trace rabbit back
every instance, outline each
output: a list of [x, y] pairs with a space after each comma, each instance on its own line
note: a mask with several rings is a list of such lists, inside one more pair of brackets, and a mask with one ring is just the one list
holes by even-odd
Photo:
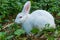
[[54, 20], [53, 16], [48, 12], [44, 10], [37, 10], [31, 13], [31, 15], [33, 15], [44, 16], [47, 18]]
[[45, 26], [46, 24], [50, 24], [50, 26], [54, 26], [55, 29], [55, 24], [53, 16], [48, 12], [44, 10], [37, 10], [33, 12], [32, 12], [29, 19], [30, 23], [34, 26], [46, 27]]

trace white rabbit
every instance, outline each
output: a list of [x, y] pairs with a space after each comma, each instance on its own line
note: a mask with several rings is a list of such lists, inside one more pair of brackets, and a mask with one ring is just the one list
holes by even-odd
[[55, 24], [53, 16], [48, 12], [44, 10], [37, 10], [33, 12], [30, 14], [29, 13], [31, 4], [30, 1], [27, 1], [25, 4], [23, 9], [21, 13], [18, 14], [15, 20], [16, 23], [21, 24], [22, 24], [22, 26], [26, 32], [27, 34], [31, 34], [30, 33], [33, 27], [40, 29], [38, 30], [43, 30], [43, 28], [44, 28], [46, 24], [50, 24], [49, 28], [50, 27], [55, 28]]

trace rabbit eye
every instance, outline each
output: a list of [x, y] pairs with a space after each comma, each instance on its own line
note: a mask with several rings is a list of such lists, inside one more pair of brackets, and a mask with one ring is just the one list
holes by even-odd
[[22, 18], [22, 16], [18, 17], [21, 18]]

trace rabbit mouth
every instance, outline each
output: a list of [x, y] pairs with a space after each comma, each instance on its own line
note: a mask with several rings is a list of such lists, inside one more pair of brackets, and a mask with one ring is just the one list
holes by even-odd
[[20, 23], [15, 21], [14, 23], [16, 24], [20, 24]]
[[15, 22], [13, 23], [19, 24], [21, 23], [15, 20]]

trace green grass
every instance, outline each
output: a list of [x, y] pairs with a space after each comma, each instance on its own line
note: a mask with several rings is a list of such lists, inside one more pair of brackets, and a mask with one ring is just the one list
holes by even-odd
[[[12, 23], [14, 22], [14, 19], [15, 19], [16, 15], [23, 10], [22, 9], [26, 1], [28, 0], [24, 0], [22, 1], [22, 0], [0, 0], [0, 40], [26, 40], [26, 39], [29, 39], [25, 33], [25, 31], [21, 29], [22, 26], [21, 25], [14, 24], [10, 25]], [[33, 12], [34, 10], [37, 10], [37, 9], [43, 9], [43, 10], [46, 10], [49, 11], [54, 16], [55, 22], [56, 23], [56, 29], [50, 28], [50, 29], [45, 29], [42, 32], [40, 32], [40, 34], [43, 33], [44, 36], [42, 39], [45, 37], [45, 38], [47, 38], [48, 40], [55, 40], [55, 39], [59, 39], [60, 38], [60, 1], [59, 0], [30, 0], [31, 1], [31, 10], [30, 11], [30, 13]], [[33, 33], [37, 33], [38, 32], [38, 29], [32, 29], [33, 31], [32, 31]], [[33, 38], [32, 37], [30, 37], [31, 40], [33, 40]], [[5, 26], [8, 25], [8, 27]], [[42, 36], [39, 37], [41, 39], [40, 37]], [[10, 26], [9, 26], [10, 25]], [[6, 27], [6, 28], [5, 27]], [[38, 38], [37, 39], [38, 39]]]

